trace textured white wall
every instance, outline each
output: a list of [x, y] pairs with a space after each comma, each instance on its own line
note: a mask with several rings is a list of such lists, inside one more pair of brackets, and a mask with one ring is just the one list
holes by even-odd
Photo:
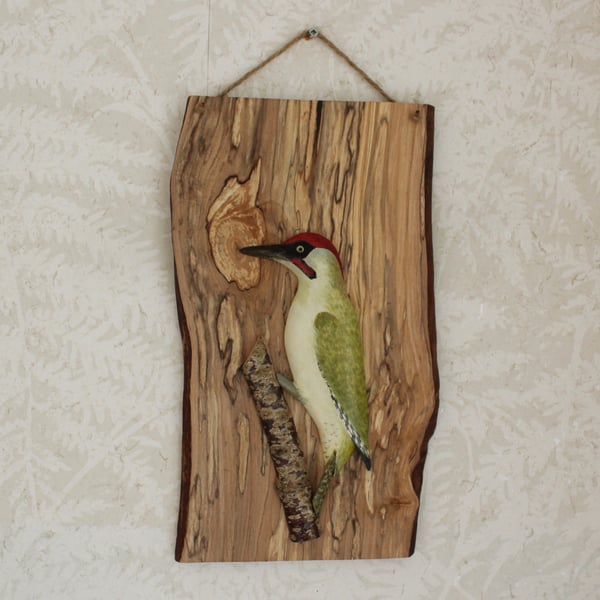
[[[600, 120], [600, 9], [596, 0], [487, 2], [471, 0], [336, 1], [194, 0], [109, 2], [98, 0], [5, 0], [0, 5], [0, 336], [0, 445], [1, 598], [107, 598], [344, 598], [471, 599], [594, 598], [600, 587], [600, 507], [598, 437], [600, 426]], [[168, 179], [187, 94], [214, 94], [301, 29], [317, 24], [398, 100], [418, 100], [436, 105], [433, 224], [441, 393], [439, 421], [427, 462], [416, 554], [408, 560], [224, 565], [178, 565], [172, 560], [178, 504], [182, 363], [172, 281]], [[366, 100], [378, 97], [326, 48], [314, 42], [297, 47], [237, 92], [242, 95]]]

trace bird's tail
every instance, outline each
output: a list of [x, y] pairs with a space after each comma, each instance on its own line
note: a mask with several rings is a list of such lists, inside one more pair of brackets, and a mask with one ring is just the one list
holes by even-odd
[[334, 476], [336, 471], [336, 453], [334, 452], [332, 456], [326, 464], [325, 469], [312, 500], [313, 507], [316, 515], [319, 516], [321, 508], [331, 480]]

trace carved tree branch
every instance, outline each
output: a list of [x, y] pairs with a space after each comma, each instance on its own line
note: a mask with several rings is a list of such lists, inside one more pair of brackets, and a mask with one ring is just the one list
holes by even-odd
[[266, 348], [262, 342], [258, 342], [243, 366], [243, 371], [251, 391], [264, 432], [267, 438], [277, 477], [277, 489], [286, 517], [290, 539], [295, 542], [302, 542], [319, 537], [317, 518], [312, 505], [310, 487], [303, 453], [299, 445], [296, 429]]

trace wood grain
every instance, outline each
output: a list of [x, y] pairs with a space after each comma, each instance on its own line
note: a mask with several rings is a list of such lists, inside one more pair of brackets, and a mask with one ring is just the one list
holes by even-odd
[[[436, 362], [430, 215], [433, 136], [433, 107], [415, 104], [271, 100], [221, 97], [191, 97], [188, 101], [172, 173], [171, 188], [172, 227], [178, 309], [184, 354], [182, 478], [176, 557], [179, 561], [241, 561], [401, 557], [413, 552], [424, 458], [436, 420], [438, 381]], [[350, 295], [359, 312], [366, 363], [373, 470], [368, 473], [355, 455], [334, 482], [322, 508], [319, 539], [301, 544], [291, 543], [275, 487], [275, 478], [257, 416], [240, 368], [258, 338], [264, 340], [277, 370], [289, 374], [283, 343], [284, 320], [294, 292], [295, 280], [282, 266], [266, 261], [231, 266], [227, 260], [240, 261], [236, 248], [257, 243], [277, 243], [304, 229], [327, 235], [340, 250]], [[302, 407], [289, 399], [313, 487], [323, 467], [316, 430]]]

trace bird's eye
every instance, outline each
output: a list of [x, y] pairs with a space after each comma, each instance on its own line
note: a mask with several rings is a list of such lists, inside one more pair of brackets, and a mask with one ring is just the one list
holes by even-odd
[[296, 252], [299, 254], [303, 254], [305, 249], [303, 245], [300, 244], [296, 246]]

